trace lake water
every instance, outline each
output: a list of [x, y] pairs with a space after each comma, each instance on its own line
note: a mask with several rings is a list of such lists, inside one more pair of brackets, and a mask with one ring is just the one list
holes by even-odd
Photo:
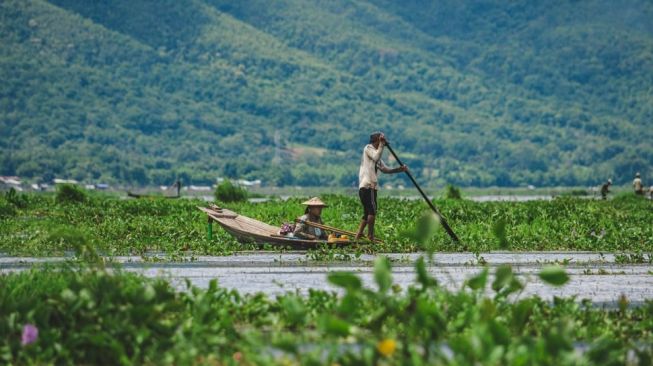
[[[513, 270], [527, 285], [518, 296], [537, 295], [545, 299], [552, 300], [554, 296], [563, 297], [576, 296], [578, 300], [589, 299], [596, 304], [614, 306], [623, 294], [632, 304], [640, 304], [647, 300], [653, 300], [653, 266], [646, 264], [616, 264], [614, 255], [585, 252], [493, 252], [476, 255], [469, 253], [438, 253], [428, 267], [428, 271], [446, 288], [453, 290], [463, 287], [464, 281], [482, 270], [479, 260], [486, 262], [492, 275], [494, 267], [504, 264], [512, 265]], [[307, 294], [309, 289], [338, 290], [326, 281], [327, 273], [335, 271], [349, 271], [358, 274], [366, 286], [374, 288], [373, 273], [373, 263], [376, 256], [364, 255], [354, 260], [325, 262], [312, 261], [302, 252], [283, 253], [255, 252], [244, 252], [225, 257], [201, 256], [179, 262], [159, 262], [145, 261], [140, 257], [113, 257], [114, 262], [119, 263], [128, 271], [139, 273], [148, 277], [164, 277], [180, 290], [184, 290], [186, 280], [199, 287], [206, 288], [212, 279], [217, 279], [220, 286], [235, 289], [242, 293], [262, 292], [272, 296], [289, 291]], [[393, 281], [405, 289], [415, 282], [414, 262], [421, 254], [387, 254], [393, 264]], [[20, 271], [45, 263], [61, 262], [67, 258], [58, 257], [41, 258], [0, 256], [0, 273]], [[571, 279], [567, 285], [557, 288], [545, 284], [536, 276], [543, 266], [552, 263], [564, 264]], [[152, 253], [152, 257], [163, 256], [159, 253]]]
[[[479, 196], [472, 196], [464, 198], [478, 202], [496, 202], [500, 201], [517, 202], [523, 202], [537, 200], [544, 200], [548, 201], [553, 199], [553, 195], [481, 195]], [[247, 200], [252, 203], [260, 203], [270, 201], [270, 198], [262, 197], [252, 198]], [[397, 196], [393, 198], [411, 200], [422, 200], [423, 198], [417, 195], [413, 195], [411, 196]], [[192, 198], [199, 198], [208, 202], [214, 202], [214, 196], [206, 195], [194, 197]], [[281, 196], [278, 198], [284, 201], [290, 198], [292, 196]], [[592, 198], [590, 195], [585, 198]]]

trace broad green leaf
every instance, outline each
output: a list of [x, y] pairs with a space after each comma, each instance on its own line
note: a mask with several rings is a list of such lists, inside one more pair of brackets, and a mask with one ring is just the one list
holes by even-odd
[[507, 265], [502, 265], [497, 268], [495, 274], [495, 279], [492, 285], [492, 289], [497, 292], [508, 286], [511, 282], [514, 276], [512, 270], [511, 266]]
[[375, 262], [374, 275], [375, 281], [379, 288], [379, 292], [384, 293], [389, 289], [392, 285], [391, 269], [390, 262], [387, 257], [383, 256], [377, 258]]
[[339, 287], [344, 288], [348, 290], [356, 290], [361, 288], [362, 284], [361, 280], [357, 276], [352, 273], [348, 272], [335, 272], [329, 274], [327, 278], [329, 282]]
[[478, 274], [471, 278], [466, 281], [466, 285], [472, 289], [473, 290], [480, 290], [484, 289], [487, 283], [488, 272], [488, 268], [486, 267]]
[[60, 295], [62, 299], [63, 300], [67, 303], [70, 304], [77, 300], [77, 294], [76, 296], [75, 292], [68, 288], [65, 288], [61, 293]]
[[414, 228], [404, 231], [401, 235], [410, 239], [418, 243], [424, 249], [431, 253], [434, 249], [428, 245], [431, 239], [435, 234], [440, 226], [440, 222], [436, 215], [429, 211], [424, 211], [417, 220]]
[[350, 324], [343, 320], [332, 315], [326, 314], [320, 318], [320, 324], [322, 331], [330, 335], [344, 337], [349, 335], [350, 331]]
[[511, 340], [511, 335], [509, 329], [505, 325], [500, 322], [496, 321], [496, 319], [490, 319], [488, 325], [489, 325], [489, 329], [492, 335], [494, 343], [504, 345], [506, 346], [510, 344]]
[[499, 248], [504, 249], [509, 249], [509, 244], [507, 240], [506, 233], [506, 221], [503, 217], [495, 222], [492, 228], [493, 232], [499, 243]]
[[143, 294], [143, 299], [146, 301], [150, 301], [154, 299], [156, 295], [156, 291], [152, 285], [150, 284], [146, 284], [144, 287], [142, 294]]
[[433, 286], [437, 286], [437, 280], [428, 274], [425, 263], [424, 257], [420, 257], [417, 261], [416, 264], [417, 280], [425, 289]]
[[506, 295], [520, 290], [524, 288], [524, 285], [518, 280], [517, 276], [513, 276], [508, 287], [504, 291]]
[[512, 317], [512, 327], [519, 332], [522, 332], [525, 325], [528, 320], [532, 314], [534, 305], [532, 300], [527, 299], [519, 302], [513, 306]]
[[556, 286], [561, 286], [565, 284], [569, 281], [569, 277], [563, 268], [559, 266], [549, 266], [544, 268], [543, 268], [539, 274], [539, 277], [545, 282], [551, 285]]
[[290, 335], [282, 335], [277, 339], [275, 339], [273, 343], [275, 347], [276, 347], [289, 353], [297, 353], [297, 347], [296, 340]]
[[282, 299], [281, 304], [286, 315], [287, 315], [288, 321], [292, 324], [301, 324], [305, 323], [306, 311], [305, 307], [300, 299], [296, 296], [289, 296]]
[[483, 299], [478, 309], [479, 311], [479, 315], [481, 316], [481, 320], [486, 321], [492, 319], [496, 316], [496, 311], [497, 311], [495, 303], [490, 299], [488, 298], [484, 298], [486, 299]]
[[360, 306], [360, 302], [357, 297], [355, 292], [347, 292], [343, 297], [341, 301], [340, 305], [338, 309], [341, 314], [345, 315], [345, 317], [354, 313], [358, 306]]
[[440, 227], [440, 223], [437, 217], [431, 212], [425, 211], [420, 217], [417, 222], [416, 228], [416, 236], [418, 240], [422, 245], [426, 244], [435, 233], [438, 229]]

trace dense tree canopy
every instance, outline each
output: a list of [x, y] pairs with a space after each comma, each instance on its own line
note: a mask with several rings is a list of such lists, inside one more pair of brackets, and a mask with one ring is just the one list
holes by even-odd
[[[211, 182], [218, 176], [259, 178], [269, 185], [309, 185], [348, 186], [355, 183], [361, 150], [372, 130], [384, 130], [419, 179], [432, 185], [450, 183], [463, 186], [588, 185], [612, 177], [618, 184], [629, 181], [636, 170], [653, 177], [653, 3], [644, 0], [544, 1], [467, 1], [317, 0], [241, 1], [217, 0], [159, 1], [4, 0], [0, 7], [0, 173], [47, 181], [56, 176], [91, 181], [166, 184], [181, 176], [188, 182]], [[401, 177], [385, 180], [397, 184]]]

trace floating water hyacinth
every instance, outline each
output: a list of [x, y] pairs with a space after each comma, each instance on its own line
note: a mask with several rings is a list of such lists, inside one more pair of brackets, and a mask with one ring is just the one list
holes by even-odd
[[26, 324], [23, 326], [23, 330], [21, 340], [21, 344], [24, 346], [28, 345], [35, 342], [37, 340], [38, 336], [38, 328], [34, 325], [30, 324]]

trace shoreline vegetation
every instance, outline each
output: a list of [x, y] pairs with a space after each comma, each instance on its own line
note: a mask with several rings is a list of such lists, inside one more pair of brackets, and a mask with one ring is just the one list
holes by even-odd
[[[477, 202], [455, 199], [438, 199], [434, 201], [461, 239], [460, 245], [450, 241], [442, 230], [437, 230], [427, 244], [422, 245], [406, 234], [420, 219], [427, 207], [423, 201], [381, 197], [378, 204], [383, 208], [379, 216], [378, 235], [385, 243], [337, 250], [351, 253], [416, 252], [428, 249], [444, 252], [480, 252], [496, 250], [535, 251], [583, 251], [640, 253], [653, 251], [652, 201], [623, 192], [607, 201], [594, 200], [569, 196], [560, 196], [548, 201], [510, 202]], [[206, 217], [196, 207], [208, 204], [198, 199], [169, 200], [158, 198], [128, 200], [97, 192], [85, 192], [80, 189], [62, 189], [57, 194], [7, 193], [0, 198], [0, 252], [12, 255], [55, 256], [74, 249], [77, 242], [85, 239], [99, 252], [109, 255], [139, 255], [153, 251], [163, 252], [171, 256], [198, 255], [226, 255], [239, 250], [255, 250], [254, 246], [241, 244], [221, 229], [216, 229], [212, 240], [206, 239]], [[302, 214], [301, 197], [291, 197], [285, 200], [275, 199], [260, 203], [244, 202], [217, 203], [236, 212], [273, 225], [291, 221]], [[361, 215], [358, 199], [350, 195], [322, 195], [330, 207], [322, 214], [325, 224], [347, 230], [354, 230]], [[318, 251], [333, 251], [337, 249], [326, 247]]]
[[[568, 186], [534, 187], [530, 188], [525, 186], [507, 187], [463, 187], [451, 186], [461, 191], [463, 198], [471, 198], [481, 196], [548, 196], [552, 197], [565, 196], [572, 196], [600, 198], [600, 184], [593, 186]], [[325, 194], [342, 195], [357, 195], [358, 187], [305, 186], [265, 187], [244, 187], [238, 184], [236, 180], [225, 180], [221, 182], [228, 182], [247, 191], [248, 197], [257, 198], [301, 197], [312, 196], [317, 196]], [[143, 195], [164, 196], [170, 192], [158, 186], [132, 186], [126, 187], [112, 186], [107, 189], [97, 189], [89, 190], [102, 194], [117, 197], [126, 197], [126, 192], [133, 190]], [[400, 189], [398, 185], [384, 186], [379, 191], [379, 196], [400, 198], [405, 197], [418, 197], [419, 193], [409, 184]], [[211, 186], [203, 186], [199, 189], [195, 189], [184, 186], [180, 193], [182, 198], [193, 198], [205, 196], [213, 196], [218, 184]], [[438, 188], [422, 186], [429, 197], [438, 198], [445, 197], [449, 186]], [[622, 194], [632, 192], [632, 188], [630, 184], [611, 186], [609, 198]], [[22, 188], [24, 193], [52, 193], [56, 191], [56, 186], [52, 186], [45, 190], [39, 191], [31, 190], [24, 186]], [[10, 185], [4, 191], [12, 189]], [[0, 192], [4, 192], [1, 187]]]
[[[0, 359], [11, 364], [126, 364], [251, 365], [427, 365], [527, 364], [590, 365], [618, 364], [648, 365], [653, 358], [653, 302], [648, 301], [640, 306], [630, 306], [627, 298], [621, 297], [616, 308], [595, 307], [590, 301], [555, 297], [552, 302], [532, 295], [513, 300], [528, 284], [514, 274], [510, 266], [486, 267], [454, 291], [447, 290], [427, 273], [425, 256], [415, 262], [416, 276], [413, 284], [404, 289], [393, 283], [391, 264], [385, 257], [377, 258], [374, 267], [374, 286], [364, 287], [360, 277], [350, 272], [331, 272], [326, 279], [340, 291], [309, 290], [307, 294], [289, 292], [272, 298], [262, 294], [245, 295], [220, 287], [216, 279], [204, 290], [188, 284], [184, 291], [177, 291], [164, 278], [150, 279], [112, 267], [108, 270], [91, 251], [83, 251], [77, 256], [83, 260], [0, 276], [0, 313], [8, 315], [0, 319]], [[537, 276], [549, 286], [563, 286], [570, 278], [560, 266], [544, 266]]]

